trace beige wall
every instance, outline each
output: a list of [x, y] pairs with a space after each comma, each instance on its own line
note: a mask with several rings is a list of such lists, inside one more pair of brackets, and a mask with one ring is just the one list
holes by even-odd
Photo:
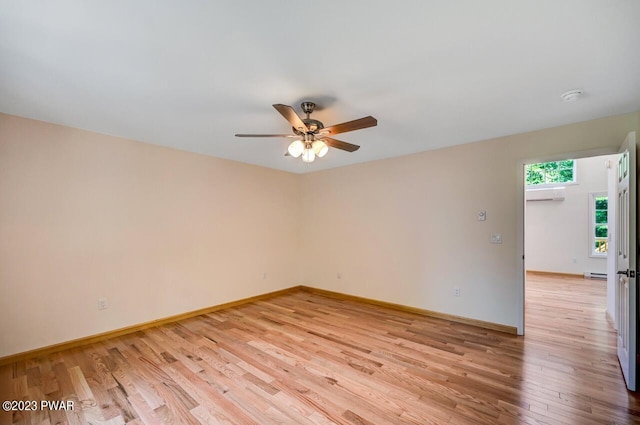
[[[0, 357], [7, 355], [303, 283], [311, 286], [520, 327], [522, 312], [518, 257], [523, 241], [517, 242], [523, 183], [517, 180], [523, 159], [544, 160], [570, 152], [598, 149], [614, 151], [630, 130], [637, 129], [640, 114], [636, 113], [304, 175], [296, 175], [0, 114]], [[494, 246], [488, 242], [492, 232], [503, 234], [504, 244]], [[107, 297], [109, 309], [98, 311], [97, 298]], [[475, 221], [478, 210], [487, 210], [487, 222]], [[453, 297], [453, 287], [461, 288], [461, 297]]]
[[[299, 197], [297, 176], [273, 170], [0, 114], [0, 357], [11, 354], [300, 284], [300, 277], [297, 265]], [[108, 309], [99, 311], [96, 304], [99, 297], [107, 297]]]
[[[303, 227], [303, 246], [306, 257], [304, 273], [306, 285], [518, 327], [522, 331], [522, 267], [518, 260], [523, 254], [523, 243], [517, 239], [522, 231], [523, 185], [521, 160], [530, 159], [551, 159], [555, 155], [595, 150], [602, 153], [616, 151], [628, 132], [638, 128], [639, 114], [634, 113], [433, 151], [302, 175], [302, 204], [306, 223]], [[491, 233], [502, 233], [503, 243], [499, 245], [489, 243]], [[487, 221], [477, 221], [477, 212], [487, 210]], [[454, 297], [455, 287], [460, 287], [461, 297]]]

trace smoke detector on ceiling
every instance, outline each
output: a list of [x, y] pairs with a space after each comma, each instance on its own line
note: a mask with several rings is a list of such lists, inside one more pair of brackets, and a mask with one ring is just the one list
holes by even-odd
[[566, 102], [571, 102], [577, 100], [583, 93], [582, 89], [576, 89], [565, 92], [561, 96], [561, 98]]

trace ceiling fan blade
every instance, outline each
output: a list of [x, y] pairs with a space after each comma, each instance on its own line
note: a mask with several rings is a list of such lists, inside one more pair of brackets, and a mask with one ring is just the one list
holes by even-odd
[[360, 148], [360, 146], [352, 144], [335, 139], [327, 137], [322, 137], [320, 140], [324, 141], [328, 146], [350, 152], [354, 152]]
[[296, 113], [291, 106], [280, 104], [274, 104], [273, 107], [296, 129], [302, 132], [309, 132], [309, 130], [305, 123], [302, 120]]
[[324, 128], [319, 132], [322, 134], [331, 135], [372, 127], [377, 125], [377, 120], [371, 116], [366, 117], [343, 123]]
[[235, 134], [236, 137], [287, 137], [298, 137], [300, 136], [289, 134]]

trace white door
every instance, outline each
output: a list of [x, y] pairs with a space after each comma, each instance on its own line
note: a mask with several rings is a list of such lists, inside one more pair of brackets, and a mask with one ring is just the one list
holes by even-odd
[[618, 334], [617, 351], [620, 364], [627, 386], [631, 390], [636, 391], [636, 369], [637, 349], [636, 326], [638, 316], [637, 313], [636, 242], [636, 146], [635, 133], [631, 132], [627, 137], [620, 150], [621, 155], [618, 164], [616, 243], [617, 261], [616, 305], [618, 324]]

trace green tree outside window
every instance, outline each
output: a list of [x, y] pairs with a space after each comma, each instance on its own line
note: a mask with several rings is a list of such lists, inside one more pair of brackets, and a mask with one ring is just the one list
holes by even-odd
[[605, 196], [594, 197], [594, 221], [593, 226], [594, 245], [593, 249], [595, 254], [606, 254], [608, 250], [608, 198]]
[[575, 182], [575, 160], [562, 160], [564, 161], [559, 161], [531, 164], [527, 164], [525, 167], [525, 177], [527, 186], [532, 186], [546, 184], [551, 184]]

